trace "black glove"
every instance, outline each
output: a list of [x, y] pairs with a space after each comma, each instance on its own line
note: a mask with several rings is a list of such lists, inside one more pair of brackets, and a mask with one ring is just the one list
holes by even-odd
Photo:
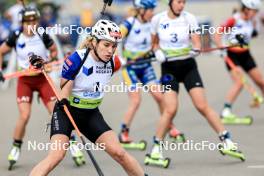
[[149, 51], [149, 52], [145, 54], [143, 58], [146, 59], [154, 58], [155, 56], [155, 55], [153, 51]]
[[201, 51], [200, 49], [194, 49], [196, 48], [192, 49], [191, 50], [189, 53], [190, 56], [192, 57], [196, 57], [200, 55]]
[[243, 47], [243, 45], [248, 45], [248, 43], [247, 43], [244, 35], [242, 34], [239, 34], [235, 35], [236, 40], [237, 40], [241, 47]]
[[104, 0], [105, 5], [107, 2], [108, 6], [111, 6], [113, 0]]
[[58, 107], [62, 108], [63, 110], [63, 106], [66, 105], [68, 108], [70, 105], [70, 104], [68, 100], [69, 99], [64, 98], [63, 99], [59, 101], [58, 99], [57, 103]]
[[252, 33], [252, 38], [257, 37], [258, 36], [258, 32], [255, 28]]
[[3, 82], [5, 81], [5, 79], [3, 75], [2, 71], [0, 71], [0, 81]]
[[39, 69], [43, 67], [44, 63], [44, 59], [37, 55], [34, 54], [30, 56], [29, 59], [30, 64], [36, 69]]

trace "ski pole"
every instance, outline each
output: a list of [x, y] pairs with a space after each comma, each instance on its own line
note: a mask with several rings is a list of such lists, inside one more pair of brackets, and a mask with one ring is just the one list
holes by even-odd
[[229, 49], [230, 48], [242, 46], [239, 44], [238, 45], [234, 45], [219, 47], [211, 48], [203, 49], [202, 48], [201, 53], [205, 53], [214, 51], [219, 50]]
[[[253, 103], [251, 105], [252, 107], [257, 106], [259, 105], [256, 105], [260, 103], [256, 102], [255, 97], [256, 99], [257, 92], [254, 88], [254, 87], [250, 85], [245, 75], [243, 74], [238, 74], [236, 75], [240, 76], [240, 80], [243, 85], [245, 88], [250, 94], [253, 98]], [[234, 63], [229, 57], [225, 57], [224, 59], [225, 61], [231, 69], [238, 73], [239, 72], [237, 72], [238, 68]]]
[[[63, 108], [66, 114], [71, 122], [73, 126], [76, 131], [77, 134], [81, 140], [83, 145], [86, 146], [86, 143], [83, 137], [83, 136], [79, 130], [79, 129], [76, 124], [67, 106], [65, 105], [63, 105]], [[55, 87], [53, 82], [46, 72], [43, 67], [42, 67], [41, 71], [47, 80], [52, 89], [55, 94], [56, 97], [58, 101], [61, 101], [62, 99]], [[104, 175], [98, 164], [95, 159], [90, 150], [86, 150], [86, 151], [90, 158], [99, 176], [103, 176]]]
[[[18, 71], [13, 73], [5, 74], [4, 76], [5, 80], [12, 79], [12, 78], [16, 78], [24, 76], [28, 76], [41, 73], [41, 71], [39, 70], [34, 69], [30, 68], [22, 71]], [[47, 70], [52, 71], [59, 70], [60, 68], [60, 63], [62, 62], [62, 58], [61, 60], [50, 62], [45, 64], [49, 69]]]

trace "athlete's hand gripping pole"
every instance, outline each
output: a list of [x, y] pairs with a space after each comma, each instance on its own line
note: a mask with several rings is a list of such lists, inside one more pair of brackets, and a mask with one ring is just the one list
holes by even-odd
[[1, 70], [0, 71], [0, 82], [4, 82], [6, 78], [4, 76]]
[[205, 53], [214, 51], [219, 50], [224, 50], [236, 47], [241, 47], [242, 49], [245, 45], [249, 45], [248, 44], [245, 39], [245, 36], [241, 34], [237, 34], [235, 37], [235, 41], [236, 41], [235, 43], [228, 46], [217, 47], [215, 48], [202, 49], [201, 52]]
[[111, 5], [113, 1], [114, 0], [104, 0], [104, 4], [103, 8], [101, 12], [101, 18], [104, 16], [106, 7], [108, 6], [112, 6]]
[[[47, 80], [53, 91], [58, 101], [63, 103], [61, 103], [65, 112], [72, 124], [77, 134], [80, 138], [84, 146], [87, 146], [83, 136], [79, 130], [66, 104], [62, 102], [63, 100], [56, 89], [56, 88], [53, 82], [49, 76], [46, 72], [44, 68], [45, 63], [44, 63], [42, 58], [39, 56], [35, 55], [31, 55], [30, 58], [30, 63], [35, 67], [38, 69], [40, 69], [43, 74]], [[99, 176], [104, 176], [103, 172], [102, 171], [97, 163], [90, 150], [89, 149], [85, 151], [88, 153], [88, 154]]]

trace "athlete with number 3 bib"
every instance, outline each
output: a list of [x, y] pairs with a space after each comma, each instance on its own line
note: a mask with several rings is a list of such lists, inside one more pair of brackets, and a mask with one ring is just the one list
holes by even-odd
[[[126, 85], [130, 86], [131, 90], [128, 94], [129, 98], [129, 108], [126, 113], [122, 124], [121, 125], [121, 131], [119, 135], [119, 139], [125, 148], [145, 150], [146, 146], [146, 141], [133, 142], [129, 135], [129, 130], [136, 112], [140, 105], [141, 99], [140, 91], [137, 88], [139, 82], [152, 88], [150, 92], [152, 96], [157, 103], [159, 107], [160, 112], [163, 112], [162, 97], [163, 97], [161, 89], [159, 87], [155, 72], [151, 64], [152, 63], [147, 63], [137, 64], [137, 62], [143, 61], [151, 57], [151, 37], [150, 30], [151, 26], [150, 21], [153, 15], [154, 8], [157, 6], [157, 0], [135, 0], [134, 4], [136, 12], [135, 16], [127, 18], [121, 25], [121, 31], [123, 36], [125, 36], [125, 39], [122, 53], [124, 58], [126, 59], [128, 63], [132, 61], [136, 64], [127, 65], [122, 71], [122, 75]], [[183, 138], [183, 134], [176, 129], [174, 125], [170, 125], [170, 136], [174, 139], [178, 139]]]
[[145, 164], [151, 164], [160, 165], [166, 168], [169, 166], [170, 160], [169, 158], [163, 158], [161, 143], [167, 131], [168, 126], [173, 119], [177, 111], [178, 105], [179, 84], [183, 83], [190, 96], [195, 107], [205, 118], [217, 134], [224, 145], [221, 147], [220, 151], [225, 154], [244, 160], [244, 155], [237, 150], [237, 146], [232, 141], [229, 133], [223, 126], [218, 115], [209, 105], [206, 98], [202, 80], [199, 73], [195, 58], [200, 53], [201, 47], [200, 37], [198, 34], [199, 28], [198, 23], [194, 15], [183, 10], [187, 0], [169, 0], [169, 9], [154, 16], [152, 20], [152, 29], [151, 31], [154, 43], [154, 48], [156, 59], [162, 63], [161, 68], [162, 76], [161, 80], [163, 85], [168, 85], [172, 88], [164, 93], [164, 110], [160, 119], [154, 140], [154, 144], [150, 154], [147, 154], [145, 160]]

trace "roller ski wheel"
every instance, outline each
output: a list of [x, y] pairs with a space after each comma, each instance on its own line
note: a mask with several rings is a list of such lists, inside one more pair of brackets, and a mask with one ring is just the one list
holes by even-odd
[[227, 155], [231, 157], [239, 159], [243, 162], [245, 161], [245, 155], [240, 151], [229, 149], [224, 149], [224, 146], [222, 145], [220, 145], [219, 148], [220, 153], [223, 155]]
[[72, 158], [77, 167], [84, 165], [86, 162], [85, 163], [85, 158], [83, 154], [76, 144], [75, 145], [75, 141], [70, 141], [70, 152], [72, 156]]
[[152, 158], [150, 154], [146, 154], [144, 162], [145, 165], [151, 165], [160, 166], [164, 168], [168, 168], [170, 164], [171, 160], [170, 158], [163, 158], [165, 159], [161, 158]]
[[186, 141], [185, 135], [182, 133], [179, 134], [175, 136], [173, 136], [170, 134], [169, 136], [172, 141], [172, 142], [179, 143], [185, 143]]
[[253, 95], [253, 99], [251, 103], [250, 102], [250, 107], [253, 108], [258, 108], [262, 105], [260, 104], [263, 104], [264, 100], [262, 96], [261, 96], [256, 93]]
[[248, 116], [242, 117], [235, 116], [233, 117], [222, 117], [221, 119], [223, 124], [230, 125], [252, 125], [253, 121], [253, 117], [249, 115]]
[[77, 166], [79, 167], [85, 164], [86, 162], [85, 163], [85, 158], [82, 156], [78, 157], [73, 157], [71, 158], [75, 161], [74, 162], [76, 165]]
[[18, 159], [20, 155], [20, 148], [15, 146], [14, 145], [9, 155], [8, 156], [9, 165], [8, 170], [11, 171], [16, 163], [17, 163]]
[[144, 140], [142, 140], [138, 142], [121, 142], [122, 147], [126, 149], [137, 150], [143, 151], [146, 150], [147, 144], [148, 143]]

